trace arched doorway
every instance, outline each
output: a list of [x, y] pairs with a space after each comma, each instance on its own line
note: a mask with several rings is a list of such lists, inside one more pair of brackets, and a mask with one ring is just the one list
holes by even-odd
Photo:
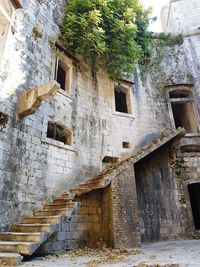
[[195, 227], [196, 230], [200, 230], [200, 182], [198, 183], [189, 184], [188, 187], [189, 194], [192, 210], [193, 217], [194, 221]]

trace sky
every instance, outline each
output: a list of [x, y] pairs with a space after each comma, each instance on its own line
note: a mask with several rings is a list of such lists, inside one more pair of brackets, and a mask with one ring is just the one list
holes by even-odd
[[147, 8], [151, 6], [152, 8], [153, 6], [153, 12], [152, 17], [156, 16], [158, 17], [157, 21], [151, 24], [149, 30], [152, 31], [156, 32], [160, 32], [162, 31], [160, 19], [160, 13], [162, 8], [166, 3], [167, 2], [169, 1], [167, 0], [140, 0], [144, 7]]

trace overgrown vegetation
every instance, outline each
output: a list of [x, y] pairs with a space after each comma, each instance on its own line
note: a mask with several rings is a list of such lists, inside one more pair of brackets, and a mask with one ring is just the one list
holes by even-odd
[[[165, 87], [173, 83], [170, 76], [169, 78], [166, 74], [165, 69], [161, 66], [165, 53], [165, 49], [169, 46], [182, 45], [184, 41], [184, 39], [182, 35], [174, 35], [162, 33], [158, 33], [160, 34], [152, 34], [151, 48], [149, 49], [153, 52], [151, 52], [151, 57], [145, 56], [139, 60], [140, 77], [143, 83], [144, 84], [145, 84], [145, 80], [149, 74], [152, 85], [154, 89], [154, 95], [155, 99], [159, 99], [160, 100], [165, 101], [166, 94], [164, 88], [165, 90]], [[177, 56], [175, 53], [173, 57]]]
[[111, 78], [115, 80], [121, 79], [124, 76], [131, 76], [133, 72], [135, 63], [141, 58], [150, 55], [150, 43], [151, 41], [150, 34], [147, 30], [149, 25], [151, 10], [144, 10], [144, 9], [138, 0], [69, 0], [65, 7], [65, 15], [61, 27], [62, 40], [65, 48], [83, 57], [86, 61], [90, 63], [93, 69], [97, 69], [100, 63], [104, 63]]

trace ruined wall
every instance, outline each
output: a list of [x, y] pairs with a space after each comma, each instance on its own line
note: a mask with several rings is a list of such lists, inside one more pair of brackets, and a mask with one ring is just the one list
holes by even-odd
[[142, 242], [152, 242], [164, 240], [170, 240], [184, 238], [188, 237], [189, 234], [188, 229], [189, 229], [186, 214], [182, 212], [182, 207], [179, 201], [180, 199], [180, 195], [183, 194], [183, 188], [181, 187], [181, 183], [175, 175], [171, 168], [172, 164], [172, 160], [170, 157], [170, 146], [166, 144], [163, 148], [151, 154], [147, 157], [135, 164], [136, 187], [137, 191], [141, 226], [141, 232]]
[[[62, 18], [63, 0], [57, 1], [52, 0], [47, 2], [32, 0], [30, 1], [21, 1], [23, 8], [15, 11], [13, 15], [14, 30], [10, 28], [0, 68], [0, 111], [8, 116], [8, 123], [0, 132], [0, 193], [1, 208], [0, 219], [0, 229], [7, 230], [10, 223], [15, 222], [22, 216], [31, 214], [31, 211], [43, 203], [54, 195], [58, 195], [61, 191], [65, 191], [70, 187], [79, 183], [87, 177], [97, 173], [102, 167], [102, 159], [106, 156], [123, 158], [128, 155], [140, 145], [147, 142], [157, 135], [168, 123], [165, 118], [166, 114], [159, 103], [155, 105], [151, 92], [142, 87], [137, 72], [135, 76], [135, 84], [131, 90], [132, 114], [116, 114], [114, 103], [114, 83], [108, 77], [105, 70], [100, 70], [97, 76], [97, 85], [95, 84], [90, 68], [84, 65], [77, 69], [73, 66], [73, 77], [71, 95], [65, 95], [61, 89], [54, 98], [43, 102], [35, 113], [19, 120], [16, 115], [18, 100], [20, 93], [31, 88], [45, 83], [54, 79], [55, 65], [55, 54], [52, 50], [50, 43], [59, 31], [59, 24]], [[73, 143], [71, 148], [66, 149], [48, 143], [43, 140], [43, 136], [46, 135], [46, 126], [49, 120], [58, 121], [65, 125], [73, 130]], [[122, 142], [130, 142], [130, 148], [122, 148]]]

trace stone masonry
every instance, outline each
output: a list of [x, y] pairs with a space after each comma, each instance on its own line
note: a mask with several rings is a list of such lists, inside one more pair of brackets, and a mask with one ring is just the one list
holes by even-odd
[[[134, 154], [149, 143], [156, 144], [156, 140], [179, 127], [183, 127], [190, 118], [191, 109], [196, 123], [194, 132], [188, 131], [181, 142], [178, 156], [173, 163], [168, 161], [168, 146], [152, 155], [139, 165], [128, 164], [110, 185], [77, 197], [76, 201], [81, 203], [80, 209], [71, 217], [71, 221], [63, 219], [59, 229], [43, 244], [40, 253], [48, 253], [81, 246], [92, 245], [102, 237], [109, 246], [119, 247], [123, 246], [130, 247], [141, 243], [168, 239], [191, 238], [199, 234], [195, 227], [187, 185], [200, 182], [200, 158], [199, 153], [200, 123], [199, 119], [200, 109], [200, 80], [199, 71], [200, 67], [199, 2], [194, 0], [171, 1], [165, 12], [168, 16], [164, 24], [165, 32], [184, 33], [184, 44], [165, 45], [160, 55], [157, 47], [145, 66], [138, 66], [130, 81], [121, 81], [122, 86], [127, 87], [130, 107], [130, 113], [117, 112], [115, 102], [115, 83], [109, 79], [106, 69], [99, 69], [95, 82], [90, 67], [83, 61], [77, 68], [77, 58], [59, 46], [56, 51], [52, 44], [59, 33], [59, 28], [63, 15], [64, 0], [41, 1], [37, 0], [19, 0], [23, 8], [17, 8], [13, 1], [0, 1], [0, 7], [5, 9], [8, 14], [7, 21], [0, 8], [0, 22], [5, 20], [5, 29], [0, 28], [2, 46], [0, 58], [0, 231], [7, 231], [12, 223], [16, 223], [24, 216], [28, 216], [36, 209], [58, 196], [102, 171], [104, 158], [120, 162]], [[38, 88], [55, 80], [58, 58], [70, 65], [71, 73], [70, 91], [65, 91], [59, 88], [56, 94], [38, 104], [33, 113], [26, 116], [19, 116], [19, 101], [22, 94], [36, 87]], [[70, 132], [70, 144], [65, 145], [61, 142], [48, 137], [49, 122], [61, 126]], [[161, 210], [156, 221], [152, 221], [152, 212], [143, 212], [149, 208]], [[180, 112], [185, 119], [184, 123], [180, 118]], [[158, 227], [152, 230], [154, 222]], [[169, 184], [171, 190], [166, 190]]]

